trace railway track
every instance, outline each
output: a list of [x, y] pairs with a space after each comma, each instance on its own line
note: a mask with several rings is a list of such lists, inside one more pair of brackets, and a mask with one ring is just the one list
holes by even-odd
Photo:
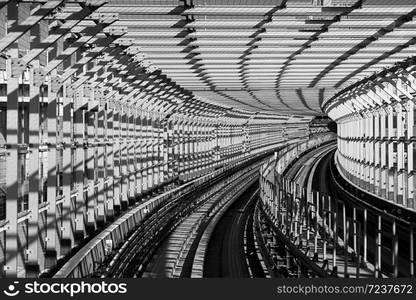
[[[263, 236], [264, 226], [266, 222], [263, 217], [263, 213], [258, 204], [259, 198], [257, 188], [257, 182], [251, 186], [236, 200], [223, 207], [217, 215], [213, 217], [201, 236], [196, 252], [192, 272], [192, 277], [290, 277], [290, 272], [279, 272], [278, 266], [270, 250], [271, 240], [267, 237]], [[295, 170], [292, 177], [299, 178], [306, 186], [307, 176], [298, 176], [305, 172], [309, 172], [314, 165], [324, 154], [333, 149], [334, 145], [329, 145], [323, 149], [318, 149], [305, 158], [307, 163], [302, 160], [294, 164]], [[312, 274], [323, 277], [329, 275], [309, 260], [307, 256], [303, 254], [303, 259], [298, 259], [297, 263]]]
[[199, 207], [172, 232], [163, 243], [156, 253], [152, 261], [144, 273], [144, 277], [202, 277], [203, 273], [203, 265], [205, 261], [205, 248], [208, 244], [211, 237], [211, 233], [218, 220], [236, 201], [240, 202], [242, 198], [246, 197], [247, 188], [258, 180], [258, 169], [260, 164], [241, 174], [237, 174], [230, 179], [227, 185], [221, 188]]
[[[274, 277], [328, 277], [332, 275], [322, 268], [322, 264], [315, 261], [310, 257], [309, 248], [303, 249], [291, 239], [293, 233], [291, 229], [284, 229], [284, 227], [276, 226], [279, 217], [272, 214], [268, 207], [259, 203], [255, 213], [256, 226], [260, 235], [260, 239], [263, 245], [264, 257], [267, 257], [267, 261]], [[289, 164], [283, 173], [288, 182], [293, 182], [293, 186], [297, 187], [293, 194], [305, 197], [307, 193], [307, 189], [310, 184], [310, 178], [313, 174], [316, 166], [327, 153], [331, 152], [335, 147], [334, 143], [329, 143], [317, 148], [309, 149], [296, 159]], [[273, 172], [269, 172], [268, 180], [273, 180]], [[284, 234], [288, 231], [290, 236]]]
[[194, 262], [197, 252], [198, 246], [206, 227], [210, 224], [210, 220], [241, 195], [251, 183], [258, 180], [259, 168], [265, 157], [264, 155], [256, 160], [248, 161], [244, 164], [222, 176], [218, 176], [212, 181], [188, 194], [171, 201], [151, 215], [132, 233], [128, 239], [107, 264], [105, 271], [101, 272], [101, 277], [193, 277]]
[[[272, 277], [296, 277], [300, 276], [315, 277], [337, 276], [339, 273], [329, 270], [327, 261], [320, 259], [316, 261], [309, 248], [303, 249], [285, 234], [286, 229], [276, 226], [276, 220], [267, 207], [260, 205], [258, 189], [258, 171], [263, 161], [260, 159], [253, 162], [247, 162], [243, 167], [216, 177], [215, 180], [199, 186], [198, 190], [190, 192], [165, 203], [150, 213], [143, 212], [143, 220], [106, 265], [106, 269], [101, 272], [101, 277]], [[298, 159], [291, 162], [284, 174], [302, 190], [319, 190], [324, 197], [319, 209], [319, 213], [331, 206], [344, 213], [346, 217], [333, 220], [329, 217], [315, 219], [318, 223], [315, 231], [317, 236], [332, 236], [332, 227], [326, 225], [336, 222], [339, 242], [337, 256], [347, 253], [347, 260], [354, 260], [354, 253], [358, 252], [366, 258], [363, 262], [368, 262], [371, 270], [377, 269], [379, 276], [388, 277], [395, 273], [400, 276], [405, 276], [411, 273], [410, 269], [403, 272], [409, 260], [413, 261], [412, 255], [405, 248], [410, 245], [409, 231], [399, 218], [360, 200], [340, 183], [332, 164], [334, 145], [328, 144], [317, 149], [311, 149]], [[362, 211], [367, 208], [366, 217], [367, 235], [366, 244], [357, 244], [351, 231], [346, 236], [347, 246], [343, 248], [345, 220], [354, 218], [355, 222], [365, 223]], [[333, 199], [341, 197], [349, 203], [343, 205], [338, 201], [328, 204]], [[394, 256], [394, 249], [398, 243], [402, 246], [398, 250], [398, 257]], [[378, 217], [381, 213], [387, 219], [379, 224]]]
[[266, 273], [261, 264], [256, 249], [252, 227], [252, 217], [255, 205], [258, 200], [258, 181], [256, 181], [231, 205], [219, 215], [212, 225], [212, 230], [208, 233], [209, 237], [209, 241], [201, 249], [204, 259], [194, 265], [194, 269], [203, 270], [203, 277], [227, 277], [231, 278], [254, 277], [266, 277]]
[[53, 278], [107, 277], [128, 277], [141, 276], [150, 260], [167, 236], [206, 199], [199, 197], [201, 195], [208, 197], [215, 192], [212, 187], [222, 188], [221, 182], [225, 182], [227, 178], [254, 165], [260, 165], [263, 160], [271, 155], [274, 150], [278, 150], [282, 146], [266, 151], [261, 151], [251, 156], [243, 157], [237, 162], [227, 165], [220, 165], [212, 172], [200, 177], [184, 182], [179, 186], [172, 188], [135, 205], [83, 246], [57, 270]]

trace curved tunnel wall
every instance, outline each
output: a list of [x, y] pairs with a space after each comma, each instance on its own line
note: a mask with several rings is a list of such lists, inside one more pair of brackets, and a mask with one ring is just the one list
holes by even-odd
[[[94, 12], [106, 3], [102, 1], [71, 3], [55, 0], [43, 4], [11, 1], [0, 4], [0, 21], [11, 26], [0, 27], [0, 50], [7, 54], [0, 57], [0, 271], [0, 276], [34, 276], [55, 266], [57, 262], [105, 223], [112, 220], [136, 201], [181, 184], [223, 166], [239, 163], [243, 158], [271, 149], [281, 141], [307, 135], [309, 118], [272, 115], [248, 112], [212, 104], [193, 95], [165, 76], [147, 60], [132, 39], [125, 38], [126, 27], [110, 27], [118, 18], [117, 14]], [[43, 5], [35, 16], [31, 16], [31, 9]], [[288, 122], [292, 124], [285, 131], [281, 128]]]
[[415, 67], [411, 64], [404, 64], [360, 82], [341, 92], [325, 104], [324, 108], [328, 115], [338, 123], [338, 150], [337, 155], [340, 171], [353, 183], [363, 189], [378, 196], [383, 199], [412, 210], [416, 209], [415, 193], [416, 179], [415, 175], [416, 171], [416, 139], [415, 106], [416, 76]]
[[[312, 116], [274, 115], [244, 111], [215, 104], [196, 96], [169, 78], [147, 58], [130, 33], [110, 7], [102, 11], [105, 1], [82, 1], [76, 1], [0, 2], [0, 42], [0, 165], [0, 271], [0, 276], [35, 276], [52, 267], [103, 224], [112, 220], [137, 200], [141, 200], [206, 174], [217, 168], [237, 164], [248, 156], [272, 149], [282, 141], [304, 137], [311, 133], [307, 124]], [[400, 67], [344, 91], [325, 104], [325, 111], [338, 122], [339, 148], [338, 157], [343, 174], [358, 185], [390, 201], [415, 209], [415, 150], [414, 105], [415, 79], [412, 67]], [[306, 104], [301, 88], [296, 94], [277, 95], [280, 99], [275, 111], [320, 114], [316, 106]], [[256, 86], [275, 86], [275, 78], [261, 76], [254, 80]], [[208, 80], [199, 73], [191, 81], [204, 83], [201, 94], [205, 95], [213, 86], [204, 84]], [[256, 72], [275, 74], [275, 68], [268, 59]], [[316, 93], [310, 89], [308, 98], [315, 95], [318, 103], [327, 95], [322, 88]], [[198, 64], [183, 59], [192, 77]], [[288, 77], [289, 85], [299, 86], [299, 76]], [[236, 101], [227, 102], [249, 107], [236, 95]], [[409, 47], [397, 59], [410, 55], [413, 48]], [[296, 97], [300, 102], [290, 102], [293, 108], [283, 102]], [[239, 76], [246, 86], [249, 76]], [[303, 101], [305, 110], [295, 106]], [[257, 94], [245, 93], [252, 99]], [[403, 12], [414, 10], [406, 6]], [[295, 42], [304, 44], [300, 38]], [[320, 59], [313, 63], [321, 64]]]

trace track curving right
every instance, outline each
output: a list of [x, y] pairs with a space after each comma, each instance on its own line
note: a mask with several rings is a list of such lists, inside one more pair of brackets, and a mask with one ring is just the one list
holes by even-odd
[[258, 200], [258, 190], [259, 184], [257, 180], [231, 205], [218, 222], [212, 234], [206, 250], [204, 265], [204, 272], [203, 277], [220, 277], [233, 278], [256, 277], [266, 277], [262, 267], [257, 256], [253, 230], [253, 215], [256, 204]]

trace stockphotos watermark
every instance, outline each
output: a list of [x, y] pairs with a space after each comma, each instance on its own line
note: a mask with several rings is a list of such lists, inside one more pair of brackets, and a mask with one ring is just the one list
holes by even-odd
[[79, 294], [123, 294], [127, 293], [127, 283], [108, 283], [104, 281], [92, 283], [81, 281], [82, 282], [63, 283], [65, 282], [59, 283], [40, 282], [36, 281], [24, 283], [21, 287], [18, 280], [13, 282], [14, 283], [8, 285], [7, 289], [3, 290], [4, 295], [11, 297], [14, 297], [20, 294], [64, 294], [73, 297]]

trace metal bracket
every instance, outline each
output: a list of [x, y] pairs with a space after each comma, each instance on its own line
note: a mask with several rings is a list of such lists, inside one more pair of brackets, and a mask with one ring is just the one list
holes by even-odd
[[115, 40], [114, 43], [115, 44], [121, 46], [125, 46], [129, 47], [134, 45], [135, 41], [134, 39], [122, 38]]
[[19, 58], [12, 58], [11, 61], [11, 77], [14, 78], [18, 78], [22, 73], [26, 66], [23, 62], [23, 60]]
[[33, 71], [33, 84], [35, 87], [39, 87], [44, 83], [46, 75], [42, 68], [35, 68]]
[[129, 47], [124, 51], [128, 54], [131, 55], [142, 55], [144, 56], [142, 48], [139, 46], [131, 46]]
[[152, 73], [158, 70], [159, 68], [154, 65], [149, 65], [151, 66], [147, 67], [147, 71], [150, 73]]
[[84, 92], [84, 97], [90, 98], [91, 96], [92, 89], [90, 84], [89, 83], [85, 83], [84, 85], [83, 94]]
[[53, 93], [57, 93], [62, 85], [62, 82], [60, 76], [52, 76], [51, 79], [51, 92]]
[[109, 100], [108, 103], [108, 109], [110, 110], [114, 109], [115, 105], [114, 107], [114, 102], [111, 100]]
[[98, 20], [98, 22], [102, 24], [106, 23], [110, 24], [119, 19], [119, 14], [117, 13], [93, 13], [86, 18], [87, 19], [94, 20]]
[[95, 101], [96, 99], [99, 103], [100, 108], [101, 107], [105, 104], [103, 95], [102, 91], [100, 87], [96, 87], [94, 90], [94, 95]]
[[72, 84], [67, 84], [66, 87], [66, 96], [71, 98], [72, 97], [74, 96], [74, 90]]
[[[113, 27], [108, 27], [103, 30], [104, 33], [108, 33], [110, 35], [117, 36], [121, 36], [127, 33], [127, 27], [123, 27], [117, 26], [119, 27], [111, 26]], [[114, 42], [116, 45], [120, 39]], [[135, 40], [131, 39], [129, 40], [133, 41]]]
[[141, 67], [145, 68], [150, 67], [151, 63], [151, 62], [147, 60], [144, 60], [140, 62], [139, 65]]

